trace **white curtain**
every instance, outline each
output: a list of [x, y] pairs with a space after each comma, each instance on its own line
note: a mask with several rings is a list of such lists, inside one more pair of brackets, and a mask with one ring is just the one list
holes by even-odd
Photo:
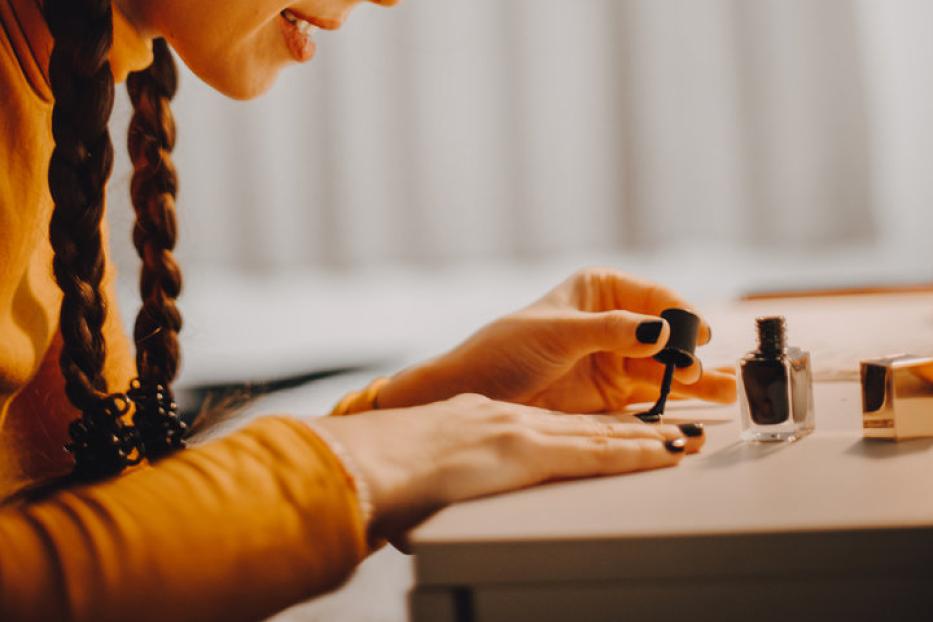
[[[486, 259], [533, 259], [574, 251], [644, 251], [700, 243], [719, 248], [781, 248], [808, 252], [845, 245], [871, 245], [902, 253], [909, 262], [931, 262], [933, 181], [933, 69], [933, 4], [919, 0], [407, 0], [390, 10], [361, 5], [339, 33], [321, 33], [318, 58], [309, 66], [287, 70], [271, 94], [249, 104], [225, 100], [185, 72], [176, 106], [180, 135], [176, 159], [182, 176], [180, 254], [189, 269], [220, 268], [259, 273], [320, 267], [356, 267], [394, 263], [428, 265]], [[128, 172], [122, 161], [111, 194], [111, 217], [118, 241], [132, 222], [125, 198]], [[117, 114], [125, 124], [125, 101]]]

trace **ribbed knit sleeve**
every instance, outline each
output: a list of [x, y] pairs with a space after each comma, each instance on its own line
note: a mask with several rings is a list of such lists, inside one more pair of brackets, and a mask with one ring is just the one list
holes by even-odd
[[331, 416], [342, 416], [361, 413], [378, 409], [378, 405], [377, 400], [380, 390], [389, 382], [389, 378], [378, 378], [370, 383], [367, 387], [361, 390], [348, 393], [335, 405], [330, 413]]
[[305, 423], [286, 417], [266, 417], [225, 438], [180, 452], [152, 466], [141, 468], [110, 481], [62, 491], [39, 502], [6, 506], [0, 512], [0, 620], [254, 620], [341, 584], [366, 553], [365, 536], [351, 479], [335, 456]]

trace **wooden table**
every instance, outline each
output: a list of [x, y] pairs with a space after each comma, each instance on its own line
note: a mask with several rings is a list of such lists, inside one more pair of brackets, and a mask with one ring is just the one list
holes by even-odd
[[740, 444], [737, 408], [684, 405], [669, 410], [668, 421], [705, 421], [709, 443], [702, 454], [687, 458], [679, 468], [555, 485], [453, 505], [429, 520], [412, 534], [416, 558], [416, 586], [409, 599], [413, 622], [509, 622], [563, 620], [590, 622], [628, 620], [933, 620], [933, 439], [895, 444], [861, 439], [859, 386], [850, 382], [816, 385], [817, 432], [797, 443], [776, 445]]

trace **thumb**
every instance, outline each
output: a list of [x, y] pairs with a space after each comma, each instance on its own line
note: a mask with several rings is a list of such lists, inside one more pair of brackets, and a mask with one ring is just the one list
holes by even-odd
[[670, 330], [668, 323], [660, 317], [640, 314], [622, 310], [615, 310], [606, 312], [592, 313], [580, 312], [572, 322], [571, 337], [577, 350], [582, 354], [588, 354], [596, 352], [612, 352], [632, 358], [643, 358], [650, 357], [662, 350], [668, 341]]

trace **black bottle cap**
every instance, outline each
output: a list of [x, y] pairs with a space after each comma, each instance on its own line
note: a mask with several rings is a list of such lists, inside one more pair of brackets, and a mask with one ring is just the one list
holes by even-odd
[[786, 322], [784, 316], [770, 316], [766, 317], [760, 317], [756, 319], [758, 338], [758, 350], [762, 355], [773, 357], [779, 356], [785, 351], [786, 345]]
[[655, 360], [665, 365], [672, 364], [678, 368], [688, 367], [696, 361], [695, 352], [700, 320], [698, 316], [686, 310], [677, 308], [671, 308], [662, 312], [660, 316], [668, 322], [670, 329], [670, 337], [664, 349], [654, 356]]

